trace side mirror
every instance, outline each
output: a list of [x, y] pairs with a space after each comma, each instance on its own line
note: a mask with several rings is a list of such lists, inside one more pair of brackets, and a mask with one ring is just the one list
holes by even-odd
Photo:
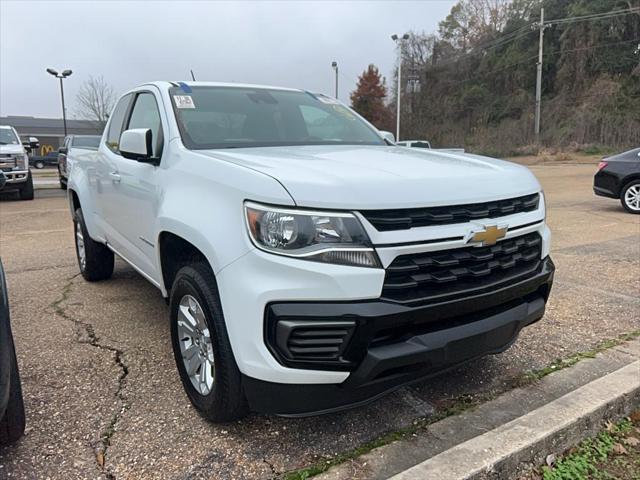
[[380, 131], [381, 134], [384, 139], [393, 144], [395, 144], [395, 138], [393, 134], [393, 133], [386, 131]]
[[119, 146], [119, 151], [122, 156], [128, 159], [134, 160], [146, 163], [152, 163], [152, 134], [151, 129], [131, 129], [125, 131], [121, 134]]
[[37, 137], [29, 137], [29, 146], [34, 150], [40, 147], [39, 140]]
[[68, 148], [66, 147], [61, 147], [58, 149], [58, 153], [66, 155], [68, 152]]

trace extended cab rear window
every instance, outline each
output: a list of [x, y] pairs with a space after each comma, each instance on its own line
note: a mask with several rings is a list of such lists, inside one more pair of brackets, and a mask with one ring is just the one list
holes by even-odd
[[183, 142], [189, 149], [208, 149], [308, 145], [386, 145], [377, 132], [346, 107], [329, 97], [298, 91], [239, 87], [196, 86], [185, 89], [176, 87], [170, 89], [170, 95]]
[[87, 137], [74, 137], [72, 141], [72, 146], [79, 148], [87, 148], [98, 149], [101, 137], [99, 136], [89, 136]]

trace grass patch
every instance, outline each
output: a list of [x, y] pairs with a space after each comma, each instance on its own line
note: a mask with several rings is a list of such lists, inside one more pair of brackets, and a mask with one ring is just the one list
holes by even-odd
[[[633, 429], [633, 424], [629, 419], [625, 419], [615, 424], [609, 424], [608, 428], [595, 437], [582, 442], [565, 456], [560, 458], [553, 466], [542, 466], [541, 473], [543, 480], [576, 480], [599, 479], [608, 479], [621, 478], [612, 476], [607, 471], [607, 465], [615, 462], [614, 458], [616, 446], [620, 448], [624, 439]], [[630, 454], [625, 448], [626, 455]]]
[[607, 146], [597, 145], [588, 145], [581, 149], [581, 152], [588, 155], [608, 155], [613, 153], [616, 151], [612, 148]]
[[640, 330], [617, 336], [613, 339], [608, 339], [598, 343], [594, 349], [572, 355], [563, 359], [558, 359], [548, 366], [541, 369], [528, 372], [517, 378], [509, 389], [494, 394], [478, 395], [463, 395], [452, 400], [432, 416], [416, 419], [412, 425], [403, 429], [385, 434], [356, 448], [304, 468], [282, 474], [283, 480], [305, 480], [325, 472], [332, 467], [365, 454], [377, 448], [408, 437], [424, 429], [430, 425], [451, 416], [460, 414], [493, 399], [512, 388], [523, 387], [540, 380], [551, 373], [570, 367], [587, 358], [594, 358], [597, 354], [631, 340], [640, 337]]
[[522, 387], [539, 380], [552, 373], [572, 366], [583, 360], [594, 358], [597, 354], [622, 344], [626, 342], [640, 337], [640, 329], [632, 332], [621, 335], [613, 339], [607, 339], [599, 343], [591, 350], [574, 354], [564, 358], [554, 360], [551, 364], [541, 369], [529, 371], [525, 373], [515, 380], [514, 387]]

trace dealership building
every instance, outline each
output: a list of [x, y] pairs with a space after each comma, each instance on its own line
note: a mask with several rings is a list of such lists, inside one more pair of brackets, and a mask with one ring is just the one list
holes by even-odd
[[[62, 144], [64, 139], [64, 125], [62, 119], [32, 117], [30, 116], [6, 116], [0, 118], [0, 125], [8, 125], [15, 128], [21, 138], [30, 137], [37, 137], [40, 144], [40, 149], [34, 154], [45, 155], [49, 152], [57, 150]], [[67, 119], [67, 133], [81, 135], [94, 135], [102, 133], [102, 128], [92, 121]]]

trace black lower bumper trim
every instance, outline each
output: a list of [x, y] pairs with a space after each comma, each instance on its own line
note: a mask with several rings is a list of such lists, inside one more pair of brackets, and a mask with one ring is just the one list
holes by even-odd
[[[414, 308], [391, 306], [385, 302], [360, 302], [321, 304], [280, 304], [280, 312], [286, 305], [289, 316], [297, 309], [300, 319], [315, 309], [314, 318], [343, 319], [347, 316], [358, 321], [359, 326], [352, 343], [360, 341], [363, 349], [348, 378], [342, 384], [282, 384], [268, 382], [245, 376], [243, 380], [245, 392], [251, 408], [258, 412], [286, 415], [309, 415], [348, 408], [368, 402], [403, 385], [415, 382], [484, 355], [501, 352], [513, 343], [521, 330], [542, 317], [553, 280], [554, 266], [548, 257], [543, 263], [542, 270], [534, 277], [514, 285], [489, 293], [448, 303]], [[403, 333], [399, 337], [389, 333], [395, 331]]]

